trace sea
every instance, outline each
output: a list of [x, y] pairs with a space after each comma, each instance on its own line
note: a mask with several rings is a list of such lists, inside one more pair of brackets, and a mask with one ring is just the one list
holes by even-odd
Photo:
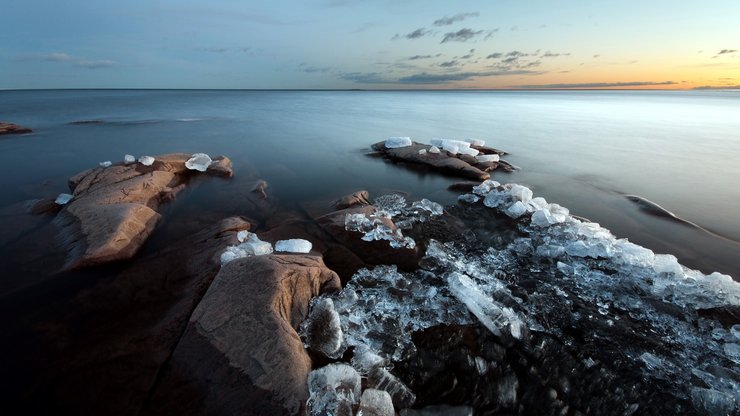
[[[427, 198], [445, 205], [455, 204], [458, 194], [446, 188], [462, 179], [391, 163], [371, 155], [370, 145], [391, 136], [406, 136], [427, 144], [431, 138], [482, 139], [486, 144], [510, 153], [503, 158], [520, 169], [512, 173], [494, 172], [493, 179], [503, 183], [519, 183], [530, 187], [536, 195], [569, 208], [571, 213], [601, 224], [616, 235], [660, 253], [674, 254], [683, 265], [707, 273], [718, 271], [740, 279], [740, 91], [724, 90], [666, 91], [264, 91], [242, 90], [32, 90], [24, 91], [0, 91], [0, 119], [34, 129], [33, 134], [0, 137], [0, 230], [4, 230], [0, 250], [6, 272], [0, 282], [0, 297], [31, 288], [50, 273], [44, 250], [56, 251], [53, 235], [43, 235], [48, 244], [27, 244], [34, 231], [19, 230], [16, 211], [24, 202], [68, 192], [67, 178], [104, 161], [120, 162], [126, 153], [138, 156], [180, 152], [230, 156], [234, 164], [235, 177], [257, 175], [268, 183], [271, 194], [285, 207], [334, 198], [364, 188], [373, 196], [403, 191], [413, 199]], [[227, 187], [213, 181], [182, 197], [180, 215], [196, 215], [199, 206], [218, 203], [232, 192], [249, 192], [243, 185]], [[676, 216], [656, 215], [626, 196], [639, 195]], [[152, 237], [161, 245], [178, 236], [176, 220]]]

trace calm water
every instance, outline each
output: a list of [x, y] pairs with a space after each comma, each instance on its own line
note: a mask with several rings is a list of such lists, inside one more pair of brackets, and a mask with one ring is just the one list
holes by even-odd
[[[682, 263], [705, 272], [720, 271], [740, 278], [740, 160], [740, 92], [718, 91], [665, 92], [603, 91], [549, 92], [306, 92], [206, 91], [0, 91], [0, 118], [33, 128], [34, 135], [0, 138], [0, 190], [0, 229], [5, 230], [0, 251], [11, 269], [29, 274], [42, 273], [40, 268], [25, 268], [21, 264], [44, 261], [44, 251], [23, 255], [33, 232], [17, 232], [18, 224], [7, 224], [19, 202], [66, 191], [66, 178], [105, 160], [120, 161], [125, 153], [154, 155], [171, 152], [202, 152], [229, 155], [234, 162], [237, 178], [255, 174], [267, 180], [282, 204], [334, 197], [363, 187], [376, 194], [398, 189], [445, 203], [453, 203], [456, 196], [445, 188], [458, 179], [404, 169], [366, 155], [369, 144], [399, 134], [423, 141], [434, 137], [486, 139], [487, 143], [512, 153], [506, 159], [523, 169], [512, 174], [495, 173], [494, 180], [527, 184], [539, 195], [570, 208], [572, 212], [600, 223], [618, 235], [662, 253], [674, 253]], [[643, 213], [622, 195], [635, 194], [650, 199], [678, 215], [725, 238]], [[208, 183], [176, 203], [195, 206], [228, 197], [228, 192], [244, 192], [238, 181], [230, 186]], [[3, 278], [1, 293], [22, 287], [17, 275]], [[105, 120], [102, 124], [70, 125], [77, 120]], [[53, 250], [53, 242], [40, 246]]]

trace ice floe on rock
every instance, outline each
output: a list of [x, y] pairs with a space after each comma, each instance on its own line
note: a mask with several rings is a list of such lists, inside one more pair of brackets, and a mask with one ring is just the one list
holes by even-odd
[[100, 162], [99, 165], [104, 168], [106, 168], [112, 166], [112, 162], [110, 161], [102, 161], [104, 162]]
[[125, 156], [124, 154], [124, 163], [128, 165], [136, 162], [136, 157], [130, 154], [126, 154]]
[[64, 205], [68, 203], [74, 196], [70, 194], [64, 193], [60, 193], [57, 197], [54, 202], [59, 205]]
[[155, 159], [154, 157], [148, 156], [144, 155], [146, 156], [143, 156], [139, 157], [138, 162], [145, 166], [150, 166], [154, 163]]
[[475, 156], [475, 157], [478, 162], [499, 162], [501, 157], [497, 154], [479, 154]]
[[275, 251], [278, 252], [305, 253], [309, 253], [312, 248], [312, 243], [304, 239], [290, 239], [286, 240], [280, 240], [275, 243]]
[[440, 153], [440, 149], [436, 146], [432, 145], [428, 150], [429, 153], [434, 154], [438, 154]]
[[483, 146], [485, 145], [485, 141], [480, 139], [470, 138], [465, 140], [465, 141], [475, 146]]
[[245, 231], [239, 231], [237, 234], [237, 238], [241, 244], [228, 246], [220, 256], [221, 264], [224, 265], [236, 259], [250, 256], [271, 254], [273, 250], [271, 243], [260, 240], [256, 234]]
[[385, 142], [385, 148], [399, 148], [411, 146], [413, 143], [409, 137], [389, 137]]
[[185, 163], [186, 168], [190, 170], [195, 170], [201, 172], [205, 172], [208, 168], [213, 162], [209, 155], [202, 153], [194, 153]]

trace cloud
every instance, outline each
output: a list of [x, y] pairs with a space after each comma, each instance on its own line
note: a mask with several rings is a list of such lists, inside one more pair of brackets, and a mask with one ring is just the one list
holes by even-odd
[[417, 29], [405, 35], [401, 35], [397, 34], [392, 37], [392, 40], [400, 39], [401, 37], [409, 39], [416, 39], [421, 38], [429, 34], [434, 33], [430, 30], [426, 29], [422, 27], [422, 28]]
[[543, 58], [553, 58], [563, 56], [569, 56], [572, 54], [568, 53], [553, 53], [549, 51], [546, 51], [545, 53], [540, 56]]
[[740, 89], [740, 85], [736, 85], [716, 86], [707, 85], [703, 86], [699, 86], [694, 88], [696, 90], [701, 90], [730, 89]]
[[90, 69], [94, 69], [107, 68], [113, 66], [116, 62], [109, 60], [79, 60], [75, 62], [76, 66]]
[[457, 66], [459, 65], [459, 61], [455, 60], [450, 60], [452, 61], [448, 61], [440, 63], [439, 66], [442, 67], [448, 68]]
[[492, 53], [487, 56], [486, 59], [498, 59], [504, 56], [503, 55], [502, 53]]
[[432, 58], [436, 56], [440, 56], [440, 54], [438, 54], [434, 56], [432, 55], [416, 55], [406, 58], [409, 60], [414, 60], [427, 59]]
[[451, 16], [445, 16], [441, 18], [434, 21], [432, 25], [439, 26], [444, 26], [451, 25], [456, 22], [460, 22], [470, 17], [478, 17], [480, 14], [477, 12], [471, 12], [467, 13], [461, 13]]
[[646, 81], [639, 81], [635, 82], [606, 82], [594, 83], [554, 84], [528, 85], [519, 85], [513, 86], [514, 88], [531, 89], [573, 89], [596, 88], [632, 87], [645, 86], [677, 85], [677, 83], [673, 81], [654, 82]]
[[495, 33], [499, 32], [499, 30], [500, 29], [496, 28], [486, 32], [486, 37], [485, 35], [484, 40], [488, 40], [488, 39], [492, 38]]
[[92, 69], [106, 68], [115, 65], [115, 62], [111, 60], [91, 60], [86, 58], [78, 57], [62, 52], [53, 52], [55, 53], [41, 54], [35, 54], [25, 55], [18, 58], [19, 61], [55, 62], [58, 63], [69, 63], [78, 67]]
[[458, 30], [457, 32], [449, 32], [445, 34], [441, 42], [444, 43], [452, 41], [461, 42], [465, 42], [479, 35], [485, 31], [481, 30], [475, 31], [468, 28]]
[[717, 55], [730, 54], [737, 52], [737, 50], [733, 49], [723, 49], [717, 53]]
[[228, 51], [228, 48], [218, 47], [198, 47], [194, 48], [195, 51], [213, 53], [224, 53]]
[[425, 72], [403, 77], [398, 79], [397, 83], [406, 84], [443, 84], [458, 81], [462, 81], [480, 77], [500, 76], [509, 75], [538, 75], [543, 73], [538, 71], [518, 70], [513, 71], [491, 71], [469, 72], [463, 72], [444, 74], [431, 74]]
[[475, 49], [470, 49], [468, 54], [464, 55], [459, 57], [459, 59], [469, 59], [473, 57], [474, 55]]
[[353, 72], [351, 73], [346, 73], [340, 74], [340, 78], [344, 80], [351, 81], [356, 83], [375, 84], [379, 84], [390, 83], [393, 81], [389, 81], [376, 72], [368, 73]]
[[324, 67], [306, 66], [303, 64], [301, 65], [300, 66], [300, 71], [307, 73], [326, 73], [330, 71], [332, 67]]

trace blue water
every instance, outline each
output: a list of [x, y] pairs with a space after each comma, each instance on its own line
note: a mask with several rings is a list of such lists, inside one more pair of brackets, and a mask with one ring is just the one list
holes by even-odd
[[[740, 92], [725, 91], [523, 91], [405, 92], [212, 91], [73, 90], [69, 91], [0, 91], [0, 119], [33, 128], [35, 134], [0, 138], [0, 208], [33, 198], [55, 195], [66, 190], [66, 178], [105, 160], [119, 161], [127, 153], [138, 155], [177, 152], [202, 152], [229, 155], [235, 163], [236, 178], [256, 175], [266, 180], [281, 203], [292, 204], [333, 197], [361, 188], [376, 194], [396, 190], [452, 204], [457, 196], [445, 189], [458, 179], [410, 170], [365, 155], [370, 144], [390, 136], [409, 136], [422, 142], [431, 138], [479, 138], [512, 154], [505, 158], [522, 169], [514, 174], [494, 173], [494, 180], [526, 184], [539, 194], [611, 229], [613, 233], [659, 252], [675, 254], [682, 263], [705, 272], [719, 271], [740, 277], [740, 184]], [[646, 214], [622, 195], [637, 194], [720, 236]], [[0, 246], [0, 253], [11, 253], [17, 238]], [[77, 125], [69, 123], [82, 120], [99, 120], [105, 123]], [[245, 192], [232, 185], [233, 192]]]

